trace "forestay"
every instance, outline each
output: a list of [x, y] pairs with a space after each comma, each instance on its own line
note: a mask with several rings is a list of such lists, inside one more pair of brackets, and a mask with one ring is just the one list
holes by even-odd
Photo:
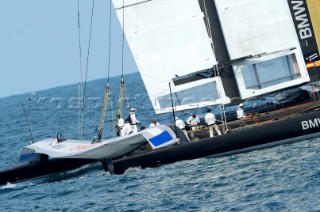
[[252, 55], [249, 59], [233, 64], [233, 68], [237, 82], [240, 94], [242, 99], [260, 95], [304, 83], [309, 81], [309, 77], [305, 65], [299, 42], [290, 13], [287, 0], [215, 0], [215, 2], [227, 47], [231, 60]]
[[[171, 83], [173, 78], [177, 76], [186, 75], [194, 72], [211, 69], [217, 62], [207, 30], [204, 20], [204, 15], [201, 10], [197, 0], [154, 0], [150, 1], [142, 0], [125, 0], [123, 6], [123, 0], [112, 0], [119, 20], [123, 27], [126, 38], [143, 80], [156, 113], [162, 113], [171, 111], [171, 104], [169, 82], [171, 86], [176, 110], [182, 110], [230, 102], [229, 98], [226, 97], [219, 77], [216, 77], [179, 85], [175, 85]], [[199, 93], [199, 89], [204, 91]]]

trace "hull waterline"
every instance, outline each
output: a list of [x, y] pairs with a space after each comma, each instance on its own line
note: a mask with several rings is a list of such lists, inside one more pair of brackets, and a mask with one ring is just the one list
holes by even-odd
[[[296, 108], [292, 108], [291, 115], [284, 119], [273, 121], [269, 120], [231, 130], [227, 134], [210, 138], [205, 138], [198, 141], [190, 142], [181, 142], [180, 144], [147, 152], [136, 152], [128, 154], [122, 157], [111, 160], [107, 158], [101, 160], [95, 159], [72, 159], [68, 158], [50, 159], [45, 159], [35, 163], [29, 163], [24, 165], [20, 165], [0, 172], [0, 184], [3, 185], [9, 182], [12, 183], [45, 176], [78, 168], [87, 164], [101, 161], [105, 169], [113, 174], [122, 174], [128, 169], [134, 167], [146, 168], [149, 167], [157, 167], [163, 165], [185, 160], [190, 160], [205, 157], [215, 157], [241, 153], [275, 146], [304, 140], [320, 136], [320, 111], [313, 108], [311, 112], [306, 112], [296, 116]], [[178, 134], [181, 140], [185, 140], [184, 134], [180, 131]], [[288, 111], [284, 111], [280, 112], [288, 115]], [[278, 118], [278, 110], [276, 117]]]
[[63, 172], [75, 169], [87, 164], [96, 162], [97, 160], [72, 159], [71, 159], [54, 159], [46, 161], [32, 164], [20, 165], [6, 170], [0, 171], [0, 185], [4, 185], [8, 183], [12, 183], [19, 182], [45, 176], [56, 173]]
[[184, 160], [189, 160], [203, 157], [214, 156], [222, 156], [234, 154], [256, 150], [294, 142], [300, 141], [317, 137], [320, 135], [320, 111], [316, 111], [311, 113], [290, 118], [272, 123], [262, 124], [258, 126], [229, 133], [225, 135], [209, 138], [194, 142], [183, 144], [160, 150], [127, 157], [113, 161], [114, 174], [123, 174], [128, 168], [135, 167], [145, 168], [150, 167], [156, 167], [164, 164], [168, 164]]

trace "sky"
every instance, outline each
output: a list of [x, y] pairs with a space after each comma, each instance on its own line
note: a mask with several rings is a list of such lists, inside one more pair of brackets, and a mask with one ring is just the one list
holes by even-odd
[[[1, 0], [0, 6], [0, 98], [3, 97], [42, 90], [64, 85], [79, 83], [81, 78], [80, 71], [79, 41], [78, 22], [78, 0]], [[106, 78], [108, 74], [109, 28], [109, 0], [95, 0], [88, 69], [87, 80]], [[110, 76], [114, 76], [121, 75], [122, 71], [122, 30], [114, 11], [112, 11], [111, 32], [111, 45]], [[93, 0], [80, 0], [80, 10], [81, 48], [82, 56], [81, 60], [82, 74], [82, 79], [85, 79], [87, 53], [88, 49], [91, 13]], [[124, 53], [124, 75], [138, 71], [128, 46], [125, 42]]]

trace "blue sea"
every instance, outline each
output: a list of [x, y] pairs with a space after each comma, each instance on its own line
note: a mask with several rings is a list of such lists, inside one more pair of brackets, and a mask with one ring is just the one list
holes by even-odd
[[[155, 168], [144, 169], [134, 168], [128, 170], [122, 175], [109, 175], [99, 163], [85, 166], [78, 169], [41, 178], [14, 184], [8, 184], [0, 187], [0, 211], [320, 211], [320, 138], [310, 140], [305, 140], [295, 143], [252, 152], [216, 158], [203, 158], [187, 161], [183, 161]], [[55, 137], [59, 131], [65, 138], [80, 138], [79, 117], [78, 84], [1, 98], [0, 101], [0, 170], [14, 165], [23, 146], [27, 145], [31, 139], [36, 141], [49, 137]], [[151, 105], [139, 74], [135, 74], [125, 75], [126, 93], [128, 100], [124, 102], [124, 117], [128, 114], [129, 107], [135, 107], [137, 111], [136, 116], [146, 127], [154, 117], [162, 124], [172, 124], [172, 115], [168, 114], [156, 116]], [[84, 113], [82, 138], [91, 140], [94, 135], [95, 127], [99, 126], [106, 79], [87, 82]], [[117, 102], [119, 90], [120, 77], [110, 78], [111, 89], [105, 125], [104, 138], [115, 137], [115, 116], [117, 112]], [[178, 116], [185, 119], [191, 114], [187, 112], [178, 112]], [[201, 116], [205, 114], [205, 109], [199, 109], [195, 111]]]

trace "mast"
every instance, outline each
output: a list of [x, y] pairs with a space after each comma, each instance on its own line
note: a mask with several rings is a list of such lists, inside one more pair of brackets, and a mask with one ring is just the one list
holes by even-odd
[[[213, 54], [216, 56], [216, 60], [218, 61], [217, 54], [215, 48], [215, 43], [213, 42], [213, 38], [212, 33], [210, 20], [208, 15], [207, 6], [205, 0], [203, 0], [204, 13], [205, 17], [205, 22], [207, 26], [208, 35], [209, 35], [211, 41]], [[225, 107], [224, 100], [223, 100], [222, 101], [220, 107], [220, 113], [223, 122], [222, 124], [224, 133], [228, 130], [227, 119], [225, 111]], [[213, 68], [213, 72], [214, 76], [220, 77], [220, 70], [218, 66], [218, 64], [216, 64]], [[223, 87], [221, 83], [217, 85], [221, 88], [217, 90], [223, 90]], [[219, 98], [221, 98], [223, 99], [223, 96], [221, 96], [220, 92], [218, 92]]]

